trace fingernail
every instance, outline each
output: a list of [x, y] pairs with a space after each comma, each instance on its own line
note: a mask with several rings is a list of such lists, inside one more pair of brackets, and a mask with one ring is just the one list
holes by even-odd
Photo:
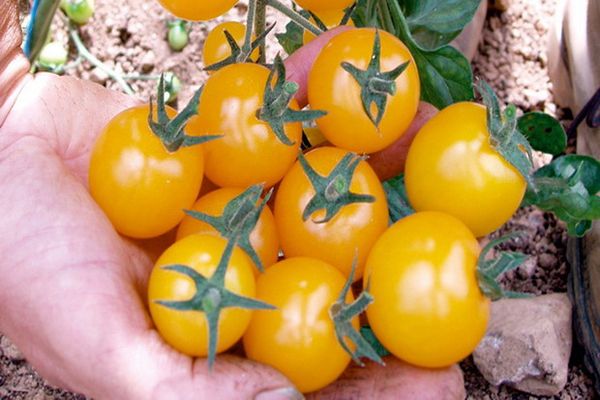
[[304, 400], [304, 396], [299, 391], [292, 387], [284, 387], [280, 388], [274, 389], [269, 389], [258, 393], [254, 398], [254, 400]]

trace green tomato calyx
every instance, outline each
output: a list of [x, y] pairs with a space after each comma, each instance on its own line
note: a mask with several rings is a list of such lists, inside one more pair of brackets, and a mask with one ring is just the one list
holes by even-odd
[[283, 61], [279, 55], [277, 55], [267, 81], [264, 92], [263, 107], [257, 113], [257, 117], [269, 125], [280, 142], [291, 147], [294, 144], [285, 133], [284, 129], [284, 125], [288, 123], [312, 121], [325, 115], [325, 111], [311, 110], [293, 110], [289, 106], [298, 89], [298, 84], [285, 80], [286, 72]]
[[[355, 272], [357, 262], [355, 257], [353, 263], [351, 272], [336, 302], [332, 304], [329, 310], [329, 314], [334, 324], [337, 340], [342, 347], [352, 358], [359, 366], [365, 366], [360, 358], [364, 357], [385, 366], [385, 364], [376, 351], [366, 339], [357, 331], [353, 327], [351, 321], [366, 310], [366, 309], [374, 300], [373, 296], [368, 292], [368, 288], [362, 292], [360, 296], [351, 304], [346, 304], [346, 297], [351, 287]], [[347, 343], [346, 338], [356, 346], [356, 349], [352, 352]]]
[[533, 162], [532, 149], [527, 139], [519, 130], [517, 126], [517, 116], [516, 107], [511, 104], [502, 112], [498, 98], [490, 86], [484, 80], [479, 80], [475, 85], [476, 90], [480, 93], [487, 111], [487, 126], [490, 136], [490, 143], [495, 150], [523, 176], [529, 186], [533, 186], [533, 181], [531, 177], [531, 171], [533, 167]]
[[261, 195], [263, 191], [263, 184], [258, 184], [250, 187], [238, 196], [231, 200], [225, 207], [222, 216], [213, 216], [197, 211], [185, 210], [186, 214], [194, 218], [209, 224], [217, 230], [221, 236], [231, 241], [235, 241], [240, 248], [250, 257], [260, 272], [264, 272], [264, 267], [257, 253], [250, 242], [250, 236], [258, 221], [263, 210], [272, 194], [272, 188], [261, 201]]
[[149, 104], [150, 111], [148, 118], [148, 123], [152, 131], [159, 137], [166, 149], [170, 152], [176, 152], [179, 148], [191, 146], [204, 143], [221, 137], [220, 135], [194, 136], [189, 136], [185, 134], [184, 129], [190, 118], [197, 114], [198, 107], [203, 87], [197, 90], [190, 101], [181, 112], [172, 119], [167, 115], [165, 101], [165, 83], [164, 74], [161, 74], [158, 86], [157, 101], [157, 121], [154, 121], [153, 102], [151, 97]]
[[[396, 94], [396, 86], [395, 81], [404, 71], [410, 65], [408, 61], [387, 72], [381, 72], [381, 42], [378, 29], [376, 30], [373, 51], [368, 68], [366, 70], [362, 70], [353, 65], [348, 62], [342, 62], [341, 67], [352, 75], [361, 87], [361, 98], [364, 110], [367, 115], [373, 124], [378, 128], [387, 106], [388, 96]], [[376, 113], [373, 112], [372, 105], [375, 105]]]
[[528, 294], [503, 290], [497, 281], [500, 276], [507, 272], [518, 268], [528, 258], [524, 254], [516, 252], [509, 252], [503, 251], [498, 253], [496, 257], [492, 258], [488, 257], [491, 251], [497, 246], [513, 238], [520, 236], [519, 234], [509, 234], [489, 242], [482, 250], [479, 257], [476, 273], [480, 289], [484, 295], [494, 301], [506, 297], [514, 298], [521, 297], [528, 297]]
[[184, 312], [201, 312], [205, 313], [209, 331], [208, 362], [210, 370], [215, 363], [218, 333], [218, 324], [221, 311], [226, 308], [233, 307], [248, 309], [275, 309], [275, 307], [260, 301], [235, 294], [225, 288], [225, 275], [235, 244], [235, 240], [229, 240], [216, 269], [211, 277], [207, 278], [188, 266], [179, 264], [169, 265], [162, 267], [163, 269], [179, 273], [188, 277], [194, 282], [197, 291], [191, 299], [180, 301], [157, 300], [156, 303], [174, 310]]
[[350, 184], [357, 166], [360, 162], [365, 160], [365, 158], [349, 152], [339, 162], [328, 176], [322, 176], [317, 173], [308, 162], [305, 156], [300, 152], [298, 158], [301, 166], [316, 192], [304, 209], [302, 217], [305, 221], [318, 210], [325, 210], [326, 214], [324, 218], [320, 220], [313, 220], [314, 223], [324, 223], [329, 221], [345, 206], [354, 203], [371, 203], [376, 200], [373, 196], [365, 194], [357, 194], [350, 192]]

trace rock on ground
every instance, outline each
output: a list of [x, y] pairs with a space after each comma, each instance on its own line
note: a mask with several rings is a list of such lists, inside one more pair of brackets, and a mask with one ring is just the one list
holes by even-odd
[[488, 381], [494, 385], [508, 384], [521, 391], [538, 395], [556, 395], [563, 389], [567, 381], [569, 357], [571, 353], [572, 339], [571, 322], [572, 308], [568, 295], [556, 293], [527, 299], [503, 299], [492, 304], [492, 316], [486, 335], [474, 353], [473, 358], [479, 370]]

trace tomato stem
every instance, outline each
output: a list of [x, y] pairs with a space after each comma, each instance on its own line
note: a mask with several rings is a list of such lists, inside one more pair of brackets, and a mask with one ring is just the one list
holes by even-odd
[[95, 67], [101, 70], [118, 83], [126, 94], [134, 96], [134, 92], [124, 79], [122, 75], [108, 67], [93, 55], [86, 47], [83, 43], [73, 23], [69, 22], [69, 34], [80, 56], [82, 57]]
[[[267, 4], [271, 7], [275, 9], [285, 15], [293, 21], [305, 29], [317, 36], [323, 33], [323, 31], [313, 24], [306, 18], [299, 13], [285, 5], [277, 0], [266, 0]], [[266, 1], [264, 0], [258, 0], [261, 1]]]
[[[251, 26], [252, 27], [257, 38], [262, 36], [266, 28], [266, 14], [267, 0], [250, 0], [249, 4], [255, 3], [256, 9], [255, 17], [253, 21], [248, 20], [247, 27], [247, 32]], [[266, 42], [263, 37], [259, 44], [259, 58], [258, 62], [264, 64], [266, 61]]]

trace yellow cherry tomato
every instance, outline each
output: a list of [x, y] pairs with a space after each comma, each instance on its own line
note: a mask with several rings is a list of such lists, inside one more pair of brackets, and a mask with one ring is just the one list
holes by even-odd
[[453, 215], [465, 223], [477, 237], [485, 236], [502, 226], [511, 217], [521, 204], [526, 188], [526, 182], [522, 175], [499, 154], [490, 144], [485, 107], [475, 103], [463, 102], [449, 106], [430, 119], [421, 129], [410, 146], [405, 169], [405, 181], [408, 197], [412, 206], [419, 211], [440, 211]]
[[[203, 49], [203, 62], [205, 66], [208, 66], [222, 61], [231, 56], [231, 49], [224, 32], [227, 31], [235, 40], [238, 45], [242, 47], [245, 37], [246, 29], [245, 25], [239, 22], [231, 21], [227, 21], [218, 25], [210, 31], [206, 38]], [[259, 56], [259, 50], [255, 48], [250, 57], [251, 60], [256, 60]], [[256, 37], [252, 34], [252, 41]]]
[[180, 18], [193, 21], [206, 21], [217, 17], [223, 14], [233, 7], [239, 0], [203, 0], [199, 1], [181, 0], [159, 0], [159, 2], [164, 8], [177, 17]]
[[[250, 236], [250, 243], [258, 255], [262, 263], [265, 268], [277, 262], [279, 247], [279, 242], [273, 215], [269, 207], [265, 207], [262, 212], [255, 227]], [[201, 212], [215, 216], [221, 216], [226, 205], [232, 200], [243, 192], [243, 189], [233, 188], [222, 188], [211, 192], [203, 196], [193, 205], [192, 210]], [[197, 233], [217, 234], [217, 231], [211, 225], [187, 215], [186, 215], [181, 222], [177, 231], [177, 241], [190, 235]]]
[[465, 358], [473, 351], [485, 333], [489, 317], [490, 301], [480, 291], [476, 277], [476, 268], [479, 251], [478, 242], [466, 226], [456, 218], [439, 212], [420, 212], [399, 220], [384, 233], [373, 247], [367, 261], [364, 282], [375, 300], [367, 309], [367, 317], [373, 331], [384, 347], [399, 358], [417, 366], [435, 368], [448, 366]]
[[[395, 94], [387, 96], [387, 104], [378, 127], [373, 123], [364, 109], [361, 94], [361, 88], [355, 77], [342, 67], [342, 62], [347, 62], [361, 70], [366, 70], [372, 58], [376, 30], [372, 28], [361, 28], [347, 31], [335, 36], [322, 50], [315, 62], [309, 76], [308, 85], [308, 97], [310, 106], [314, 109], [327, 111], [327, 115], [316, 120], [318, 127], [332, 144], [359, 153], [372, 153], [383, 149], [401, 137], [410, 125], [417, 112], [420, 96], [420, 83], [416, 64], [408, 49], [398, 38], [387, 32], [379, 30], [381, 45], [381, 72], [390, 71], [408, 61], [408, 66], [395, 80]], [[370, 112], [377, 114], [373, 103]]]
[[295, 0], [296, 3], [301, 7], [307, 10], [314, 12], [337, 10], [343, 10], [349, 7], [354, 4], [356, 0]]
[[[270, 71], [266, 67], [255, 64], [245, 63], [229, 65], [212, 74], [206, 84], [202, 95], [198, 116], [191, 119], [187, 126], [188, 133], [192, 135], [223, 135], [222, 138], [208, 142], [203, 145], [205, 152], [205, 174], [211, 181], [222, 187], [247, 187], [253, 184], [264, 183], [268, 188], [279, 181], [295, 161], [301, 143], [302, 127], [300, 123], [289, 123], [285, 125], [285, 134], [295, 144], [288, 146], [280, 141], [267, 123], [258, 119], [257, 114], [263, 104], [264, 91]], [[291, 108], [298, 109], [296, 101], [292, 99]]]
[[[340, 9], [323, 11], [316, 14], [319, 19], [324, 23], [328, 30], [339, 26], [345, 14], [344, 10]], [[314, 34], [309, 31], [305, 29], [303, 35], [303, 43], [306, 44], [310, 42], [316, 38]], [[346, 25], [349, 26], [354, 26], [353, 20], [349, 19]], [[310, 20], [316, 24], [313, 17], [311, 15]]]
[[[110, 121], [97, 140], [91, 155], [89, 175], [89, 186], [92, 196], [106, 214], [119, 233], [136, 238], [148, 238], [158, 236], [175, 227], [184, 216], [183, 210], [190, 207], [198, 196], [203, 177], [203, 154], [200, 146], [182, 147], [174, 152], [169, 152], [158, 137], [152, 132], [148, 124], [149, 107], [145, 105], [129, 109], [119, 114]], [[170, 117], [175, 116], [175, 110], [167, 106], [167, 112]]]
[[[351, 358], [343, 349], [336, 338], [333, 321], [329, 315], [329, 309], [339, 296], [345, 283], [345, 278], [337, 269], [317, 259], [305, 258], [290, 258], [274, 265], [258, 278], [256, 295], [258, 299], [276, 306], [277, 310], [255, 311], [250, 324], [243, 338], [244, 347], [248, 358], [274, 367], [288, 377], [301, 392], [309, 392], [317, 390], [329, 384], [339, 377], [349, 363]], [[351, 323], [358, 330], [359, 322], [357, 317]], [[346, 299], [348, 303], [354, 301], [350, 291]]]
[[[375, 198], [375, 202], [359, 202], [346, 205], [328, 222], [320, 222], [326, 215], [324, 210], [318, 210], [304, 222], [303, 215], [306, 206], [315, 194], [315, 190], [299, 162], [295, 164], [282, 181], [276, 195], [274, 213], [282, 249], [286, 257], [304, 256], [317, 258], [327, 262], [339, 269], [345, 276], [349, 276], [355, 257], [357, 262], [355, 281], [362, 276], [363, 266], [369, 251], [379, 236], [386, 230], [389, 220], [387, 202], [384, 190], [375, 173], [366, 161], [360, 161], [354, 172], [350, 185], [350, 193], [371, 195]], [[328, 176], [348, 151], [331, 147], [319, 147], [306, 154], [306, 160], [319, 175]]]
[[[169, 247], [157, 261], [150, 275], [148, 287], [148, 299], [150, 312], [155, 325], [161, 336], [170, 346], [187, 355], [205, 357], [208, 352], [208, 324], [203, 311], [179, 311], [157, 303], [157, 301], [183, 301], [191, 299], [196, 293], [196, 287], [192, 279], [181, 273], [164, 269], [163, 267], [176, 264], [186, 265], [207, 278], [211, 277], [219, 263], [226, 245], [225, 239], [212, 235], [197, 234], [186, 237]], [[246, 297], [255, 297], [255, 282], [252, 263], [242, 250], [235, 248], [232, 254], [225, 277], [225, 288], [234, 293]], [[221, 312], [218, 327], [217, 352], [225, 351], [241, 338], [250, 321], [252, 310], [230, 307]]]

